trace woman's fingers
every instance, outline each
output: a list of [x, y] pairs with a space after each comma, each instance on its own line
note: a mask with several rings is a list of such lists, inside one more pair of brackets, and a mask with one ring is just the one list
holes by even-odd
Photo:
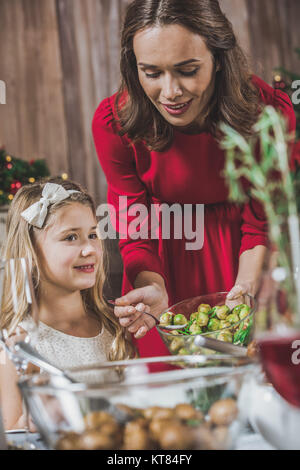
[[125, 295], [115, 300], [115, 305], [118, 306], [128, 306], [132, 304], [136, 305], [144, 302], [145, 289], [143, 288], [138, 288], [132, 290]]
[[131, 306], [125, 307], [115, 307], [114, 310], [115, 315], [119, 318], [119, 322], [121, 326], [127, 328], [129, 333], [134, 334], [135, 338], [142, 338], [149, 330], [155, 326], [155, 321], [146, 313], [150, 313], [150, 307], [142, 303], [138, 303], [135, 307]]
[[241, 296], [247, 293], [247, 290], [245, 286], [239, 285], [235, 285], [228, 294], [227, 296], [227, 300], [235, 300]]
[[140, 312], [137, 312], [139, 313], [133, 315], [119, 318], [119, 322], [122, 327], [128, 327], [141, 316]]
[[131, 316], [134, 314], [138, 313], [141, 315], [144, 311], [146, 306], [142, 303], [140, 303], [134, 306], [131, 305], [127, 306], [115, 306], [114, 309], [114, 313], [118, 318], [122, 318], [126, 317]]
[[148, 329], [147, 327], [143, 326], [141, 327], [140, 327], [138, 331], [135, 333], [134, 337], [137, 339], [139, 339], [145, 336], [149, 330]]
[[139, 338], [143, 336], [151, 329], [156, 325], [156, 323], [152, 317], [146, 314], [146, 312], [150, 313], [150, 308], [147, 306], [143, 315], [136, 319], [127, 329], [130, 333], [134, 334], [135, 338]]

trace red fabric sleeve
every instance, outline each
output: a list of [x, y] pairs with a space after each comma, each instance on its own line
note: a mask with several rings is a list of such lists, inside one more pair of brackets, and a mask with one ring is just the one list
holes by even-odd
[[[126, 274], [132, 286], [138, 274], [142, 271], [149, 271], [158, 273], [165, 279], [160, 259], [158, 255], [158, 240], [152, 239], [149, 235], [151, 224], [150, 199], [146, 188], [137, 175], [133, 150], [125, 137], [120, 137], [117, 132], [116, 125], [113, 118], [111, 98], [106, 98], [99, 106], [94, 116], [92, 126], [95, 145], [99, 160], [106, 177], [108, 185], [108, 202], [115, 208], [116, 220], [111, 219], [112, 224], [120, 236], [119, 245]], [[135, 204], [142, 204], [147, 210], [148, 216], [143, 219], [141, 227], [144, 226], [146, 239], [131, 239], [128, 229], [130, 224], [138, 215], [128, 216], [128, 209]], [[126, 205], [119, 204], [121, 196], [127, 197]]]
[[[269, 246], [268, 235], [268, 227], [263, 207], [258, 201], [251, 200], [243, 207], [242, 218], [243, 222], [241, 227], [242, 235], [241, 245], [239, 254], [241, 255], [244, 251], [249, 250], [258, 245]], [[287, 94], [282, 91], [277, 89], [275, 90], [257, 77], [253, 77], [254, 84], [259, 87], [261, 101], [265, 104], [274, 106], [286, 119], [289, 133], [294, 133], [296, 128], [296, 119], [294, 110], [290, 99]]]

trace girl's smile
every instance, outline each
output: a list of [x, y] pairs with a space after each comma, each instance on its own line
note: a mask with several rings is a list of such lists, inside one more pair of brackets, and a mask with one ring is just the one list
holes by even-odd
[[81, 272], [86, 273], [93, 273], [95, 269], [95, 265], [93, 264], [88, 264], [90, 265], [75, 266], [74, 270], [75, 269], [76, 269]]

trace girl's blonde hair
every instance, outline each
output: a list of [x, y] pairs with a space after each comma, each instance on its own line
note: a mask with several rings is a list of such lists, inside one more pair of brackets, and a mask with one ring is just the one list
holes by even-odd
[[[3, 248], [1, 257], [5, 260], [11, 258], [27, 258], [33, 281], [35, 293], [38, 300], [40, 277], [40, 269], [38, 257], [35, 248], [34, 234], [41, 230], [45, 230], [52, 222], [52, 217], [59, 209], [75, 202], [90, 207], [96, 219], [96, 212], [92, 197], [77, 183], [57, 177], [51, 177], [22, 187], [17, 193], [10, 207], [6, 225], [6, 241]], [[125, 331], [114, 316], [112, 308], [108, 306], [103, 297], [103, 288], [106, 278], [108, 260], [103, 241], [99, 238], [102, 254], [98, 271], [96, 275], [96, 281], [93, 287], [81, 291], [82, 300], [86, 311], [94, 312], [102, 326], [111, 333], [114, 339], [108, 356], [109, 360], [121, 360], [135, 356], [135, 349], [126, 336]], [[21, 213], [41, 198], [43, 189], [46, 183], [52, 183], [59, 184], [67, 190], [75, 190], [80, 192], [70, 194], [69, 198], [48, 207], [48, 213], [43, 226], [41, 229], [34, 227], [21, 217]], [[16, 289], [18, 297], [18, 311], [14, 313], [12, 297], [9, 286], [4, 285], [3, 294], [3, 305], [0, 318], [0, 329], [6, 328], [9, 334], [13, 332], [21, 321], [23, 321], [28, 313], [27, 308], [27, 303], [22, 282], [24, 278], [22, 270], [18, 266], [15, 274], [17, 281]]]

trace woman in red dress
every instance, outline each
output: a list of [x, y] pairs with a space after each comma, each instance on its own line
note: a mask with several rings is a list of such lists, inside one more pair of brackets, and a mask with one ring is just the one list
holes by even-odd
[[[122, 35], [121, 70], [123, 81], [118, 93], [102, 101], [95, 114], [93, 122], [93, 133], [98, 156], [108, 182], [108, 201], [114, 208], [117, 216], [115, 225], [120, 235], [120, 246], [124, 267], [122, 296], [117, 302], [115, 313], [124, 327], [135, 336], [141, 357], [169, 354], [154, 327], [154, 319], [143, 313], [150, 312], [157, 318], [163, 310], [182, 299], [218, 291], [230, 291], [231, 299], [247, 292], [255, 296], [267, 245], [267, 226], [263, 211], [259, 203], [251, 199], [244, 207], [228, 202], [228, 192], [223, 175], [225, 156], [219, 145], [219, 124], [224, 121], [245, 136], [250, 136], [261, 106], [271, 104], [286, 116], [291, 132], [295, 127], [295, 116], [289, 97], [279, 90], [275, 90], [249, 72], [246, 61], [228, 21], [221, 11], [217, 0], [135, 0], [128, 7]], [[176, 204], [177, 209], [171, 217], [171, 236], [164, 236], [160, 224], [158, 236], [150, 233], [155, 218], [150, 208]], [[144, 227], [144, 237], [137, 238], [131, 235], [130, 225], [139, 214], [133, 210], [138, 203], [148, 210], [139, 227]], [[195, 236], [194, 245], [185, 230], [186, 220], [192, 220]], [[204, 205], [204, 225], [201, 220], [201, 205]], [[177, 236], [174, 229], [182, 228], [182, 236]], [[181, 216], [187, 208], [190, 218]]]

